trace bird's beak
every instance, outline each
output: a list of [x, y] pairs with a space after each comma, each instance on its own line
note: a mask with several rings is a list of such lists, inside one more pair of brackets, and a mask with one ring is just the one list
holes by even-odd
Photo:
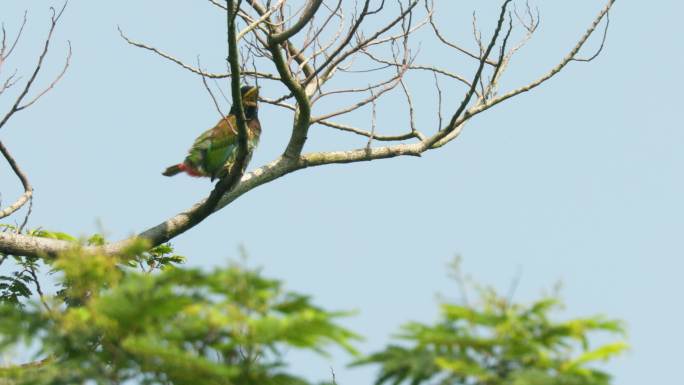
[[248, 106], [257, 106], [258, 100], [258, 93], [259, 87], [255, 86], [247, 90], [242, 96], [243, 105]]
[[254, 94], [258, 94], [258, 91], [260, 87], [256, 86], [251, 88], [243, 95], [242, 94], [243, 99], [249, 99], [247, 98], [253, 97]]

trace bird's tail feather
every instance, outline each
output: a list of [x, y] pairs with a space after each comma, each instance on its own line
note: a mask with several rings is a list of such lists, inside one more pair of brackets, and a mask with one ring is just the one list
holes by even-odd
[[183, 171], [183, 169], [182, 164], [177, 164], [167, 168], [162, 174], [163, 175], [168, 177], [173, 176]]

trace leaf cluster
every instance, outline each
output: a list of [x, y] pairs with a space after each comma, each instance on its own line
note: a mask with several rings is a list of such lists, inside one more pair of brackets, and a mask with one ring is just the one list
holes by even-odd
[[[313, 304], [308, 296], [284, 290], [280, 281], [263, 277], [262, 272], [237, 263], [209, 271], [179, 266], [184, 260], [168, 243], [152, 248], [143, 241], [132, 242], [118, 258], [85, 251], [81, 246], [102, 246], [106, 242], [100, 234], [81, 241], [66, 233], [32, 230], [34, 235], [72, 241], [74, 248], [46, 261], [60, 289], [53, 295], [44, 295], [37, 281], [40, 259], [22, 256], [1, 256], [14, 259], [17, 270], [0, 278], [0, 355], [35, 350], [34, 363], [0, 367], [0, 384], [46, 384], [102, 383], [179, 384], [309, 384], [306, 380], [288, 371], [285, 351], [299, 349], [325, 354], [328, 346], [337, 346], [357, 356], [352, 344], [359, 337], [338, 324], [338, 319], [349, 313], [331, 312]], [[621, 322], [598, 316], [560, 321], [554, 314], [563, 306], [556, 295], [547, 295], [529, 304], [514, 303], [491, 288], [463, 280], [456, 261], [454, 277], [465, 287], [472, 283], [479, 295], [475, 304], [441, 301], [439, 319], [433, 324], [413, 322], [404, 325], [397, 336], [400, 342], [353, 362], [353, 366], [380, 365], [375, 384], [504, 385], [609, 385], [611, 377], [594, 364], [614, 357], [628, 348], [621, 339], [593, 347], [595, 333], [606, 334], [611, 340], [625, 333]], [[34, 285], [41, 301], [32, 302]]]
[[[260, 271], [235, 264], [209, 271], [190, 268], [170, 267], [164, 258], [174, 259], [170, 245], [142, 253], [143, 245], [133, 245], [124, 258], [118, 260], [109, 256], [87, 254], [76, 248], [59, 256], [52, 265], [64, 290], [56, 295], [45, 298], [43, 305], [29, 301], [22, 307], [17, 302], [5, 301], [0, 307], [0, 354], [36, 347], [35, 362], [29, 365], [11, 365], [0, 368], [0, 376], [15, 384], [71, 384], [89, 381], [96, 383], [122, 383], [130, 381], [142, 384], [306, 384], [304, 380], [288, 372], [284, 360], [284, 351], [292, 348], [324, 353], [328, 345], [336, 345], [356, 354], [351, 344], [358, 337], [336, 323], [345, 313], [329, 312], [313, 304], [309, 297], [284, 290], [281, 282], [263, 277]], [[168, 266], [153, 273], [129, 268], [141, 262]]]
[[620, 340], [592, 348], [589, 341], [591, 335], [597, 332], [620, 336], [625, 333], [621, 322], [599, 316], [561, 321], [554, 320], [553, 313], [561, 307], [560, 301], [554, 296], [546, 296], [527, 305], [513, 304], [490, 288], [479, 288], [479, 302], [475, 305], [463, 305], [446, 302], [440, 304], [441, 316], [434, 325], [414, 322], [404, 325], [398, 337], [406, 343], [392, 345], [359, 361], [355, 365], [379, 364], [381, 369], [375, 384], [390, 383], [396, 385], [403, 383], [417, 384], [430, 383], [445, 385], [457, 384], [490, 385], [508, 384], [521, 385], [606, 385], [610, 383], [610, 375], [593, 367], [594, 362], [613, 358], [627, 348], [626, 343]]

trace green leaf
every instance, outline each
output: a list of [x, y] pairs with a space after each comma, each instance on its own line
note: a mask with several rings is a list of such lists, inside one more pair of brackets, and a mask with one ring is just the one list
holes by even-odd
[[66, 233], [62, 232], [57, 232], [45, 230], [35, 230], [31, 235], [39, 237], [54, 239], [67, 241], [74, 242], [78, 242], [78, 239]]
[[565, 363], [561, 366], [561, 370], [566, 371], [571, 371], [576, 370], [585, 364], [595, 361], [608, 360], [622, 353], [630, 347], [626, 342], [621, 341], [604, 345], [594, 350], [583, 353], [576, 358]]

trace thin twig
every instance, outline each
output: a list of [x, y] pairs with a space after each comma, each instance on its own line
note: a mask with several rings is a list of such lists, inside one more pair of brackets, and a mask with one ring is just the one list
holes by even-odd
[[250, 32], [256, 28], [262, 23], [268, 20], [271, 14], [276, 11], [278, 7], [282, 4], [284, 4], [286, 0], [280, 0], [277, 4], [262, 15], [261, 17], [250, 24], [244, 29], [238, 33], [236, 40], [238, 41], [242, 39], [246, 34]]
[[[436, 36], [443, 44], [456, 50], [472, 58], [477, 60], [481, 60], [481, 53], [479, 56], [474, 54], [469, 51], [450, 41], [442, 34], [433, 18], [434, 17], [430, 17], [430, 22], [432, 29]], [[434, 3], [435, 2], [431, 1], [432, 7], [430, 7], [431, 13], [429, 14], [434, 15]], [[493, 61], [486, 59], [485, 63], [493, 66], [495, 64]], [[426, 1], [426, 7], [428, 7], [428, 3]]]
[[29, 218], [32, 213], [33, 207], [33, 196], [31, 196], [28, 203], [28, 207], [23, 220], [21, 224], [17, 229], [17, 233], [20, 234], [23, 232], [28, 223]]
[[[17, 112], [29, 106], [27, 105], [22, 106], [21, 104], [31, 88], [41, 69], [45, 58], [47, 54], [55, 28], [65, 9], [68, 3], [66, 0], [63, 6], [58, 13], [54, 8], [50, 8], [52, 12], [51, 23], [49, 31], [44, 44], [43, 50], [39, 57], [37, 64], [32, 74], [21, 93], [18, 96], [13, 105], [0, 122], [0, 129], [4, 126], [11, 117]], [[34, 103], [35, 99], [30, 102], [29, 105]]]
[[40, 92], [32, 99], [28, 102], [17, 108], [21, 110], [31, 106], [39, 99], [48, 92], [53, 89], [56, 85], [62, 78], [65, 74], [69, 67], [72, 54], [71, 42], [68, 40], [68, 52], [66, 60], [62, 70], [54, 80], [44, 89]]
[[21, 37], [27, 22], [27, 11], [25, 11], [23, 17], [22, 23], [15, 39], [7, 52], [5, 52], [6, 48], [5, 39], [6, 35], [4, 27], [3, 23], [2, 30], [2, 48], [0, 51], [0, 64], [11, 55], [18, 43]]
[[[225, 118], [226, 115], [222, 112], [219, 104], [215, 96], [207, 83], [206, 78], [205, 76], [201, 76], [202, 81], [204, 86], [206, 90], [209, 94], [219, 115], [221, 120]], [[201, 68], [200, 58], [199, 55], [197, 58], [197, 62], [198, 68], [202, 69]]]
[[609, 27], [610, 20], [609, 19], [609, 12], [607, 12], [605, 17], [606, 21], [604, 30], [601, 43], [599, 49], [597, 50], [595, 54], [588, 58], [573, 58], [572, 60], [580, 62], [589, 62], [595, 59], [595, 58], [599, 56], [603, 49], [607, 38], [607, 35]]
[[[152, 52], [172, 62], [193, 73], [209, 78], [223, 79], [231, 77], [231, 73], [209, 73], [193, 67], [174, 57], [154, 47], [128, 38], [123, 32], [119, 26], [117, 26], [120, 36], [129, 44]], [[263, 72], [252, 72], [248, 71], [244, 73], [254, 76], [258, 76], [265, 79], [272, 80], [280, 80], [278, 77], [272, 74]]]
[[437, 124], [438, 130], [441, 129], [443, 120], [442, 105], [442, 91], [439, 82], [439, 80], [436, 73], [433, 73], [434, 78], [435, 82], [435, 87], [437, 91], [438, 101], [438, 126]]
[[[371, 136], [371, 132], [347, 125], [326, 120], [320, 120], [315, 123], [318, 124], [337, 129], [343, 131], [352, 133], [369, 138]], [[407, 132], [409, 133], [394, 135], [385, 135], [373, 134], [373, 139], [377, 141], [401, 141], [417, 137], [418, 133]]]
[[45, 296], [42, 290], [37, 274], [33, 265], [29, 263], [28, 271], [31, 276], [36, 288], [36, 292], [38, 293], [40, 301], [48, 313], [51, 313], [52, 311], [51, 307], [48, 305], [45, 299]]
[[[370, 102], [372, 103], [371, 118], [371, 130], [367, 143], [366, 148], [370, 151], [371, 146], [375, 133], [377, 121], [376, 117], [376, 109], [377, 99], [375, 98]], [[371, 88], [370, 90], [371, 96], [374, 96], [373, 90]]]

